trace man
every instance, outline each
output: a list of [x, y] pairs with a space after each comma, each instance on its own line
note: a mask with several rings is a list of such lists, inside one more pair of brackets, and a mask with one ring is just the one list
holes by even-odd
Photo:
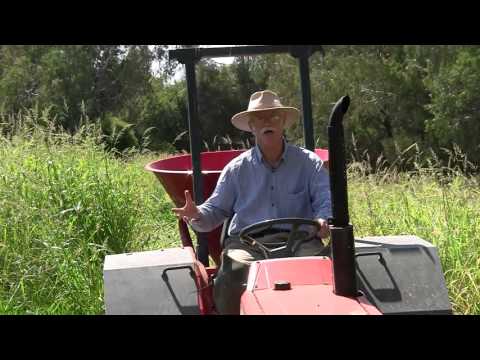
[[[278, 96], [270, 90], [253, 93], [250, 99], [248, 110], [235, 115], [231, 120], [234, 126], [245, 131], [252, 132], [255, 137], [256, 146], [231, 161], [223, 170], [212, 195], [200, 206], [195, 205], [188, 191], [185, 192], [186, 202], [185, 207], [172, 209], [178, 217], [182, 217], [198, 232], [208, 232], [214, 229], [227, 219], [233, 216], [229, 227], [222, 254], [222, 262], [215, 280], [214, 294], [217, 311], [222, 314], [239, 314], [240, 295], [244, 290], [249, 264], [253, 261], [265, 258], [262, 252], [240, 242], [238, 235], [244, 227], [264, 220], [291, 217], [313, 219], [318, 222], [320, 229], [315, 239], [302, 245], [297, 256], [320, 255], [324, 247], [320, 239], [330, 235], [327, 220], [331, 215], [329, 177], [319, 157], [311, 151], [288, 144], [283, 137], [284, 131], [299, 119], [299, 112], [297, 108], [283, 106]], [[276, 234], [264, 234], [264, 241], [275, 240]], [[280, 252], [278, 256], [286, 256]]]

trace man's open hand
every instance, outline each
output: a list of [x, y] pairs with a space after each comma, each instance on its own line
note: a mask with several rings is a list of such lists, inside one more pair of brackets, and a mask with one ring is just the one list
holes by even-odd
[[183, 208], [172, 208], [172, 210], [176, 215], [178, 218], [182, 218], [188, 222], [196, 219], [199, 217], [200, 213], [197, 207], [193, 201], [191, 196], [188, 190], [185, 190], [185, 198], [186, 202]]
[[327, 220], [320, 218], [314, 220], [319, 223], [320, 227], [320, 229], [317, 234], [317, 237], [322, 239], [327, 238], [330, 234], [329, 226]]

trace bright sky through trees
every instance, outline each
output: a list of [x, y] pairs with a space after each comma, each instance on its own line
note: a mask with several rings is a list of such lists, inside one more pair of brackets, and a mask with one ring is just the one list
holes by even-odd
[[[222, 57], [220, 58], [212, 58], [212, 60], [220, 64], [230, 64], [234, 61], [234, 57]], [[177, 81], [181, 79], [184, 74], [184, 70], [183, 66], [179, 67], [172, 81]], [[239, 45], [198, 45], [201, 47], [224, 47], [237, 46]], [[156, 74], [159, 68], [159, 64], [156, 60], [152, 65], [152, 70], [154, 74]], [[175, 48], [176, 45], [169, 45], [170, 48]]]

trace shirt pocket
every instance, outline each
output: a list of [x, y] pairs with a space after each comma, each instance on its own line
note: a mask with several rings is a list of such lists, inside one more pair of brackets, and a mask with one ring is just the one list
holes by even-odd
[[288, 177], [282, 187], [287, 195], [290, 196], [295, 196], [299, 195], [303, 193], [307, 190], [308, 186], [308, 185], [304, 180], [303, 176], [299, 176], [304, 174], [295, 174], [293, 177], [292, 174], [289, 174], [290, 177]]
[[311, 206], [307, 189], [303, 189], [303, 190], [293, 193], [286, 192], [284, 199], [285, 200], [284, 207], [284, 217], [291, 217], [310, 218], [312, 213]]
[[302, 189], [297, 189], [293, 191], [290, 191], [288, 189], [286, 193], [288, 197], [289, 196], [294, 197], [304, 195], [307, 190], [304, 188], [300, 188]]

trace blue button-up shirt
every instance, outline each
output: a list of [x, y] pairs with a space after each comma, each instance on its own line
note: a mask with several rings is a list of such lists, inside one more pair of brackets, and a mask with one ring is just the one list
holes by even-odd
[[200, 232], [208, 232], [219, 226], [226, 219], [233, 215], [228, 234], [237, 235], [244, 227], [260, 221], [279, 218], [294, 217], [312, 219], [331, 217], [331, 202], [329, 177], [321, 159], [313, 152], [284, 142], [284, 149], [279, 166], [273, 169], [264, 159], [258, 145], [240, 155], [227, 164], [220, 175], [215, 189], [210, 197], [198, 208], [200, 215], [198, 219], [191, 222], [191, 227]]

